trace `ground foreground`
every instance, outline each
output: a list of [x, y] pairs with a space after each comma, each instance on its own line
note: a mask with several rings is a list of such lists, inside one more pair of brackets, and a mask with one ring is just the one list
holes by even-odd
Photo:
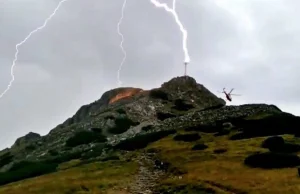
[[[215, 136], [209, 133], [200, 133], [201, 139], [192, 142], [176, 141], [174, 139], [175, 134], [171, 135], [149, 145], [145, 149], [129, 152], [117, 152], [122, 155], [119, 160], [111, 160], [103, 162], [92, 162], [88, 164], [81, 164], [79, 160], [75, 160], [59, 165], [60, 170], [54, 173], [9, 184], [0, 188], [0, 193], [10, 194], [26, 193], [30, 194], [43, 193], [125, 193], [146, 193], [151, 180], [155, 174], [142, 174], [148, 172], [139, 172], [141, 167], [146, 168], [150, 171], [156, 171], [155, 166], [148, 163], [142, 163], [141, 156], [148, 155], [156, 162], [159, 161], [159, 166], [162, 172], [156, 180], [155, 188], [149, 188], [149, 193], [260, 193], [264, 194], [269, 193], [300, 193], [300, 178], [298, 178], [297, 169], [293, 168], [270, 169], [252, 168], [244, 165], [243, 161], [249, 155], [259, 152], [267, 152], [267, 149], [261, 148], [261, 144], [267, 137], [261, 137], [239, 140], [228, 140], [228, 136]], [[202, 150], [193, 150], [193, 145], [203, 143], [208, 147]], [[288, 142], [293, 142], [297, 141], [292, 135], [283, 135], [284, 139]], [[178, 133], [183, 134], [180, 130]]]

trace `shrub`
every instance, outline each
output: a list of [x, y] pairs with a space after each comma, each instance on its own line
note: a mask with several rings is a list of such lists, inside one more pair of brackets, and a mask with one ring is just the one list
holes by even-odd
[[81, 157], [81, 159], [87, 159], [94, 158], [100, 156], [101, 156], [102, 152], [103, 152], [104, 144], [98, 144], [97, 146], [92, 148], [93, 149], [88, 152], [83, 153]]
[[29, 144], [25, 146], [25, 150], [30, 151], [34, 150], [34, 148], [35, 150], [37, 146], [33, 144]]
[[223, 148], [219, 148], [221, 149], [216, 149], [213, 151], [215, 154], [219, 154], [227, 152], [227, 149]]
[[169, 98], [168, 99], [168, 94], [165, 92], [159, 89], [154, 89], [150, 91], [149, 96], [152, 98], [157, 99], [168, 100]]
[[285, 143], [281, 148], [280, 146], [277, 150], [273, 150], [277, 152], [288, 153], [292, 153], [299, 152], [300, 150], [300, 145], [296, 144], [289, 143]]
[[61, 155], [59, 155], [50, 159], [47, 160], [47, 162], [51, 163], [55, 163], [59, 164], [61, 163], [71, 161], [69, 160], [80, 159], [82, 157], [82, 153], [81, 151], [77, 151], [79, 152], [64, 153]]
[[238, 123], [233, 123], [235, 126], [243, 129], [243, 131], [248, 138], [250, 137], [269, 136], [273, 135], [292, 134], [297, 134], [299, 130], [298, 129], [300, 126], [300, 117], [297, 117], [287, 113], [282, 112], [277, 114], [264, 116], [265, 117], [259, 118], [241, 119]]
[[100, 134], [91, 132], [89, 131], [81, 131], [79, 132], [78, 132], [73, 136], [69, 138], [66, 142], [66, 146], [71, 147], [73, 147], [84, 144], [88, 144], [94, 142], [104, 142], [106, 141], [106, 137]]
[[184, 130], [187, 131], [194, 131], [208, 133], [215, 133], [223, 130], [222, 126], [214, 125], [206, 125], [200, 124], [198, 125], [189, 127]]
[[169, 113], [157, 112], [156, 115], [157, 118], [162, 121], [166, 119], [176, 117], [176, 115]]
[[195, 141], [199, 140], [201, 137], [198, 133], [193, 133], [189, 134], [180, 134], [176, 135], [173, 139], [176, 141], [192, 142]]
[[108, 156], [100, 160], [102, 161], [102, 162], [116, 160], [120, 160], [119, 156], [115, 155], [111, 155], [113, 156]]
[[220, 136], [228, 135], [230, 132], [230, 130], [226, 129], [222, 129], [224, 130], [218, 132], [218, 133], [214, 134], [214, 136], [217, 136], [215, 137]]
[[109, 132], [113, 134], [120, 134], [126, 132], [131, 126], [135, 126], [139, 124], [139, 122], [135, 122], [130, 119], [126, 117], [124, 118], [123, 117], [115, 119], [115, 126], [109, 129]]
[[52, 149], [47, 152], [52, 156], [57, 156], [59, 154], [56, 150]]
[[238, 140], [251, 138], [251, 135], [249, 135], [243, 132], [240, 132], [236, 133], [230, 136], [229, 139], [232, 140]]
[[279, 136], [273, 136], [268, 138], [262, 142], [262, 146], [263, 148], [267, 148], [271, 151], [274, 152], [291, 153], [297, 152], [300, 151], [300, 145], [296, 144], [289, 143], [285, 143], [283, 138]]
[[292, 154], [276, 153], [272, 152], [268, 152], [266, 153], [262, 153], [254, 154], [249, 156], [244, 160], [244, 164], [251, 167], [262, 168], [268, 169], [277, 168], [281, 168], [294, 167], [299, 165], [300, 163], [300, 158], [296, 155]]
[[198, 144], [197, 144], [192, 147], [192, 150], [204, 150], [208, 148], [208, 146], [202, 143]]
[[262, 146], [263, 148], [267, 148], [271, 151], [275, 150], [277, 149], [278, 151], [279, 147], [283, 147], [284, 143], [285, 145], [284, 139], [280, 136], [272, 136], [274, 137], [270, 137], [266, 139], [262, 142]]
[[149, 144], [153, 142], [157, 141], [171, 134], [177, 133], [176, 132], [176, 130], [168, 130], [166, 131], [162, 131], [144, 134], [135, 136], [135, 137], [122, 141], [113, 148], [117, 149], [131, 151], [144, 148]]
[[5, 165], [10, 163], [11, 162], [12, 162], [14, 156], [10, 153], [12, 152], [8, 152], [0, 156], [0, 167], [4, 166]]
[[94, 127], [92, 128], [89, 129], [89, 130], [96, 133], [102, 133], [103, 129], [102, 131], [102, 128]]
[[150, 148], [145, 151], [148, 153], [159, 153], [160, 151], [160, 149], [156, 148]]
[[104, 117], [104, 119], [108, 120], [112, 120], [116, 118], [112, 115], [108, 115]]
[[187, 194], [185, 193], [194, 194], [213, 194], [218, 193], [218, 192], [211, 188], [208, 188], [202, 185], [184, 184], [175, 184], [170, 183], [166, 184], [162, 184], [159, 186], [155, 188], [155, 193], [170, 194], [178, 193]]
[[0, 173], [0, 185], [2, 185], [21, 180], [28, 178], [39, 176], [45, 174], [51, 173], [56, 171], [57, 165], [56, 163], [33, 162], [24, 161], [17, 163], [8, 171], [3, 173]]
[[126, 114], [126, 111], [123, 109], [120, 108], [115, 111], [118, 112], [120, 114]]

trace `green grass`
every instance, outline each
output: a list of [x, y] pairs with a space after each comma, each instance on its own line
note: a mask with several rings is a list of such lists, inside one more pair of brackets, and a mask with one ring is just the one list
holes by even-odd
[[[87, 164], [82, 164], [80, 160], [73, 160], [59, 165], [58, 172], [17, 182], [0, 187], [0, 193], [12, 194], [25, 193], [31, 194], [44, 193], [94, 193], [125, 194], [129, 193], [126, 189], [134, 179], [138, 169], [138, 164], [132, 160], [138, 156], [141, 151], [154, 151], [158, 153], [158, 158], [163, 161], [170, 163], [170, 168], [166, 171], [170, 176], [162, 180], [156, 189], [162, 192], [168, 191], [175, 194], [192, 193], [203, 194], [212, 191], [218, 194], [241, 193], [246, 192], [252, 194], [263, 194], [284, 193], [295, 194], [300, 193], [300, 180], [297, 174], [297, 168], [272, 169], [268, 170], [248, 167], [243, 163], [245, 158], [251, 154], [259, 152], [263, 153], [269, 151], [261, 147], [261, 143], [268, 137], [260, 137], [233, 141], [229, 140], [227, 135], [214, 137], [214, 134], [204, 133], [200, 132], [201, 138], [194, 142], [188, 142], [174, 141], [173, 138], [176, 134], [172, 134], [168, 136], [151, 143], [145, 148], [141, 150], [128, 152], [126, 156], [122, 156], [123, 160], [115, 160], [103, 162], [95, 162]], [[283, 135], [286, 142], [300, 143], [299, 139], [295, 138], [291, 135]], [[209, 147], [204, 150], [192, 150], [192, 147], [199, 143], [203, 143]], [[226, 149], [225, 153], [214, 153], [219, 149]], [[177, 133], [185, 133], [183, 130]], [[131, 160], [124, 160], [126, 158]]]
[[[159, 150], [159, 153], [161, 160], [171, 163], [174, 168], [186, 173], [182, 175], [182, 179], [176, 179], [172, 178], [166, 179], [161, 183], [162, 186], [166, 184], [176, 186], [184, 184], [190, 187], [200, 185], [206, 185], [207, 188], [214, 188], [217, 193], [237, 193], [245, 191], [249, 193], [300, 193], [300, 187], [298, 187], [300, 180], [298, 177], [296, 168], [290, 168], [266, 170], [248, 167], [243, 164], [244, 159], [251, 154], [259, 152], [266, 152], [268, 150], [260, 147], [261, 143], [266, 137], [253, 138], [242, 140], [230, 141], [227, 136], [215, 137], [211, 134], [201, 133], [202, 138], [196, 142], [189, 143], [183, 142], [175, 142], [170, 136], [150, 145], [147, 149]], [[208, 147], [207, 149], [199, 151], [192, 151], [191, 148], [197, 143], [205, 143]], [[227, 149], [227, 152], [219, 154], [213, 152], [217, 149]], [[284, 139], [290, 141], [295, 138], [290, 135], [283, 135]]]
[[0, 193], [11, 194], [41, 194], [39, 193], [48, 194], [61, 194], [92, 193], [100, 193], [123, 194], [127, 193], [126, 188], [133, 179], [138, 167], [136, 163], [132, 162], [118, 161], [96, 162], [71, 168], [74, 165], [78, 164], [79, 160], [63, 164], [59, 167], [60, 171], [50, 174], [17, 182], [0, 187]]

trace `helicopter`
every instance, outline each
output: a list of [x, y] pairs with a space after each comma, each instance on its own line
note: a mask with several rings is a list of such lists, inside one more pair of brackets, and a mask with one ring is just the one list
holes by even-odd
[[220, 93], [224, 93], [227, 100], [231, 102], [232, 100], [232, 96], [241, 96], [238, 94], [234, 94], [230, 93], [235, 89], [233, 87], [230, 91], [230, 92], [227, 93], [225, 90], [225, 88], [223, 88], [223, 92]]

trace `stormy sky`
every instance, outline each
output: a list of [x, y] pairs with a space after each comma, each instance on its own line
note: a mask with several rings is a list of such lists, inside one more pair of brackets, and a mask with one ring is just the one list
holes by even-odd
[[[16, 139], [31, 131], [45, 135], [51, 129], [71, 116], [83, 105], [99, 99], [104, 91], [117, 87], [117, 71], [123, 56], [119, 46], [121, 39], [117, 32], [117, 24], [120, 17], [123, 0], [69, 0], [63, 4], [61, 8], [45, 28], [32, 36], [26, 43], [19, 47], [18, 60], [15, 67], [15, 81], [11, 89], [0, 101], [0, 148], [10, 147]], [[300, 104], [298, 100], [300, 95], [299, 78], [300, 68], [300, 37], [299, 10], [300, 2], [295, 0], [177, 0], [177, 10], [180, 18], [188, 33], [188, 47], [191, 59], [187, 73], [218, 96], [223, 96], [216, 92], [224, 88], [235, 88], [235, 93], [243, 95], [234, 98], [234, 102], [228, 104], [259, 103], [275, 104], [283, 110], [300, 116]], [[183, 75], [182, 35], [173, 17], [162, 9], [157, 9], [147, 0], [128, 0], [121, 29], [125, 39], [124, 46], [127, 52], [127, 59], [121, 72], [122, 85], [148, 89], [159, 86], [173, 77]], [[11, 0], [0, 2], [0, 91], [4, 91], [11, 78], [10, 70], [15, 53], [15, 45], [20, 42], [33, 30], [42, 25], [58, 4], [59, 0]], [[160, 1], [171, 4], [171, 0]]]

